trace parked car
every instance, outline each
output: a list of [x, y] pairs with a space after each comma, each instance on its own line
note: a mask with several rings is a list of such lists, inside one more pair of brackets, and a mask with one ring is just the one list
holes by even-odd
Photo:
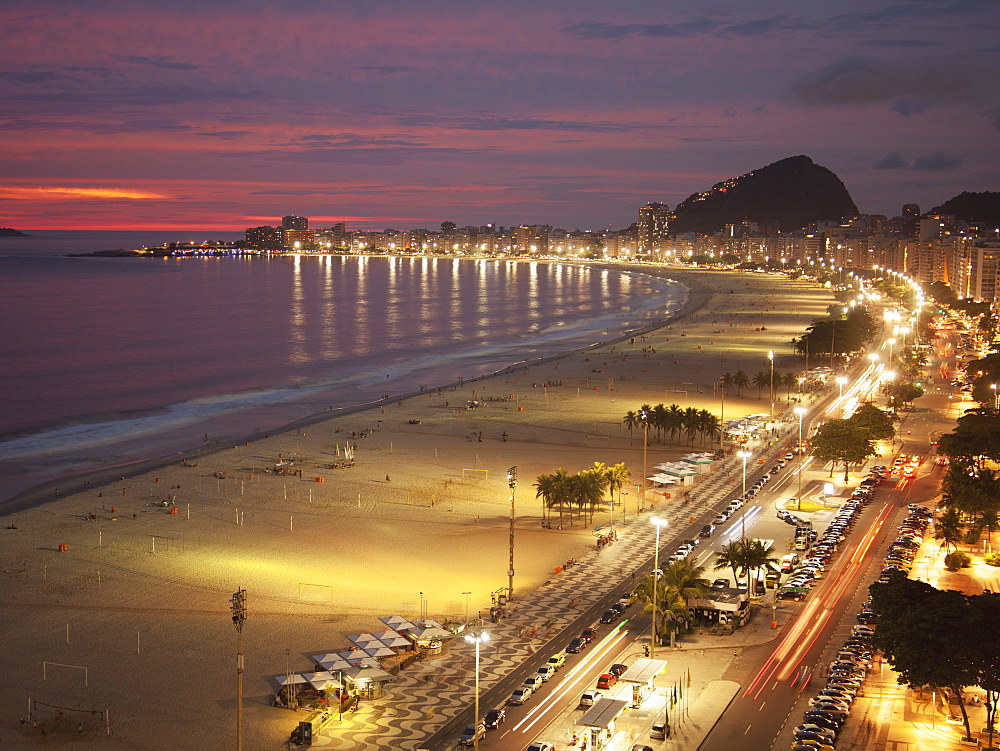
[[608, 609], [601, 615], [600, 622], [603, 624], [609, 624], [613, 622], [619, 618], [619, 614], [616, 610], [612, 609]]
[[596, 630], [591, 627], [583, 629], [579, 637], [583, 639], [589, 644], [596, 636]]
[[579, 705], [584, 706], [591, 706], [603, 697], [603, 692], [595, 689], [589, 689], [591, 690], [584, 691], [581, 696], [579, 701]]
[[506, 716], [505, 709], [501, 708], [496, 708], [488, 711], [483, 722], [488, 730], [497, 728], [505, 720]]
[[539, 667], [536, 672], [537, 676], [544, 682], [547, 682], [556, 673], [556, 669], [553, 665], [546, 664]]
[[486, 727], [484, 723], [480, 722], [477, 726], [467, 726], [460, 736], [459, 740], [459, 744], [465, 746], [472, 746], [486, 735]]
[[611, 673], [616, 676], [619, 677], [628, 669], [627, 665], [621, 663], [617, 663], [610, 666], [607, 672]]
[[700, 537], [705, 538], [710, 538], [714, 533], [716, 528], [714, 524], [705, 524], [702, 528], [699, 534]]
[[650, 738], [658, 740], [664, 740], [670, 737], [670, 726], [662, 723], [656, 723], [652, 725], [650, 732]]
[[559, 653], [554, 655], [549, 658], [546, 664], [552, 666], [558, 671], [564, 666], [566, 657], [564, 653]]
[[525, 751], [555, 751], [555, 747], [554, 744], [542, 741], [534, 741], [525, 748]]
[[609, 689], [615, 685], [619, 677], [611, 673], [604, 673], [598, 679], [597, 684], [597, 688], [602, 689]]
[[585, 649], [587, 642], [585, 639], [577, 637], [571, 640], [565, 650], [568, 653], [578, 653]]
[[522, 687], [515, 689], [508, 700], [508, 703], [512, 705], [522, 705], [529, 699], [533, 691], [530, 687], [522, 686]]

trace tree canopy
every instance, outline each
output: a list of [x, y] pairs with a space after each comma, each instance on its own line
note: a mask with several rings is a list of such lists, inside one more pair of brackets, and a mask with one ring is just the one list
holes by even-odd
[[862, 463], [875, 454], [874, 440], [866, 427], [849, 419], [836, 419], [825, 422], [811, 439], [811, 455], [823, 462], [843, 462], [845, 481], [847, 481], [850, 465]]

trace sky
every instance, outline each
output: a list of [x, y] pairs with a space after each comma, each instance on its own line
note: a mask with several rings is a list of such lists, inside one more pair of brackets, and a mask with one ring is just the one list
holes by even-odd
[[198, 229], [225, 231], [279, 222], [283, 214], [310, 216], [312, 228], [345, 221], [349, 229], [434, 227], [446, 220], [465, 225], [547, 224], [586, 231], [626, 227], [648, 200], [674, 205], [714, 184], [790, 156], [804, 154], [841, 177], [862, 213], [897, 215], [905, 202], [929, 209], [963, 191], [1000, 190], [1000, 0], [733, 0], [729, 2], [654, 0], [4, 0], [0, 7], [0, 225], [28, 229]]

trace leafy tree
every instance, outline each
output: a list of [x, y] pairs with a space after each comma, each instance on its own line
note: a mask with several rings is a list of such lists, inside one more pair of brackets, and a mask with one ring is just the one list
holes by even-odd
[[753, 570], [764, 569], [778, 570], [780, 565], [780, 559], [774, 555], [773, 545], [765, 545], [761, 539], [747, 539], [742, 542], [743, 566], [749, 583], [749, 572]]
[[747, 373], [741, 369], [736, 372], [733, 377], [733, 384], [738, 388], [738, 397], [742, 398], [744, 388], [750, 385], [751, 380]]
[[844, 466], [844, 478], [847, 482], [850, 465], [862, 463], [870, 457], [876, 454], [874, 443], [867, 430], [859, 424], [843, 419], [832, 419], [823, 424], [811, 440], [811, 455], [823, 462], [842, 462]]
[[892, 383], [886, 384], [886, 391], [890, 402], [896, 408], [910, 404], [925, 394], [926, 390], [921, 386], [911, 382], [902, 382], [900, 383]]
[[896, 432], [891, 418], [882, 410], [870, 403], [864, 403], [858, 407], [849, 420], [863, 428], [872, 440], [889, 440], [895, 437]]
[[663, 575], [662, 580], [665, 585], [676, 590], [680, 597], [681, 608], [673, 614], [686, 627], [689, 622], [689, 616], [688, 601], [693, 598], [702, 597], [710, 584], [704, 577], [704, 567], [696, 565], [693, 561], [686, 559], [672, 562], [663, 568]]
[[996, 461], [1000, 460], [1000, 442], [995, 439], [1000, 433], [1000, 415], [980, 412], [965, 415], [957, 420], [954, 432], [941, 435], [937, 452], [952, 459], [963, 458], [981, 463], [984, 458]]
[[653, 622], [653, 629], [657, 636], [657, 643], [664, 632], [666, 621], [676, 621], [679, 612], [686, 613], [686, 605], [683, 597], [677, 587], [666, 584], [663, 575], [657, 576], [655, 572], [646, 576], [639, 584], [635, 591], [635, 598], [643, 604], [644, 609], [652, 614]]
[[971, 598], [972, 604], [972, 615], [969, 629], [977, 635], [974, 643], [970, 645], [977, 674], [976, 684], [987, 692], [985, 705], [987, 713], [986, 724], [989, 734], [987, 748], [993, 748], [994, 731], [993, 727], [997, 717], [998, 705], [1000, 701], [1000, 630], [996, 626], [1000, 621], [1000, 593], [985, 593]]
[[560, 528], [562, 524], [562, 517], [564, 506], [569, 500], [570, 488], [568, 475], [564, 469], [558, 468], [551, 474], [539, 475], [535, 484], [536, 492], [536, 498], [542, 498], [544, 507], [548, 509], [559, 506]]
[[[882, 650], [888, 662], [898, 674], [899, 683], [913, 687], [927, 686], [948, 689], [961, 708], [967, 738], [971, 737], [968, 715], [962, 699], [964, 687], [977, 684], [982, 672], [978, 667], [978, 654], [974, 644], [980, 636], [970, 629], [975, 620], [969, 597], [959, 592], [938, 590], [926, 583], [908, 579], [903, 572], [895, 572], [884, 582], [871, 585], [872, 608], [879, 618], [872, 642], [875, 647]], [[996, 665], [1000, 654], [993, 653], [992, 660]]]

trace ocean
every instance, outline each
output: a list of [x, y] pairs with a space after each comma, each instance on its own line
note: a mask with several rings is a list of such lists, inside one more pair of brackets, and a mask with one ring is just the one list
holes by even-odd
[[683, 285], [622, 269], [555, 262], [365, 256], [307, 256], [159, 259], [66, 257], [67, 253], [153, 245], [172, 240], [232, 238], [223, 233], [48, 232], [29, 238], [0, 238], [0, 500], [40, 483], [91, 469], [118, 466], [212, 443], [228, 443], [324, 411], [336, 410], [495, 372], [511, 364], [610, 339], [672, 315], [687, 298]]

